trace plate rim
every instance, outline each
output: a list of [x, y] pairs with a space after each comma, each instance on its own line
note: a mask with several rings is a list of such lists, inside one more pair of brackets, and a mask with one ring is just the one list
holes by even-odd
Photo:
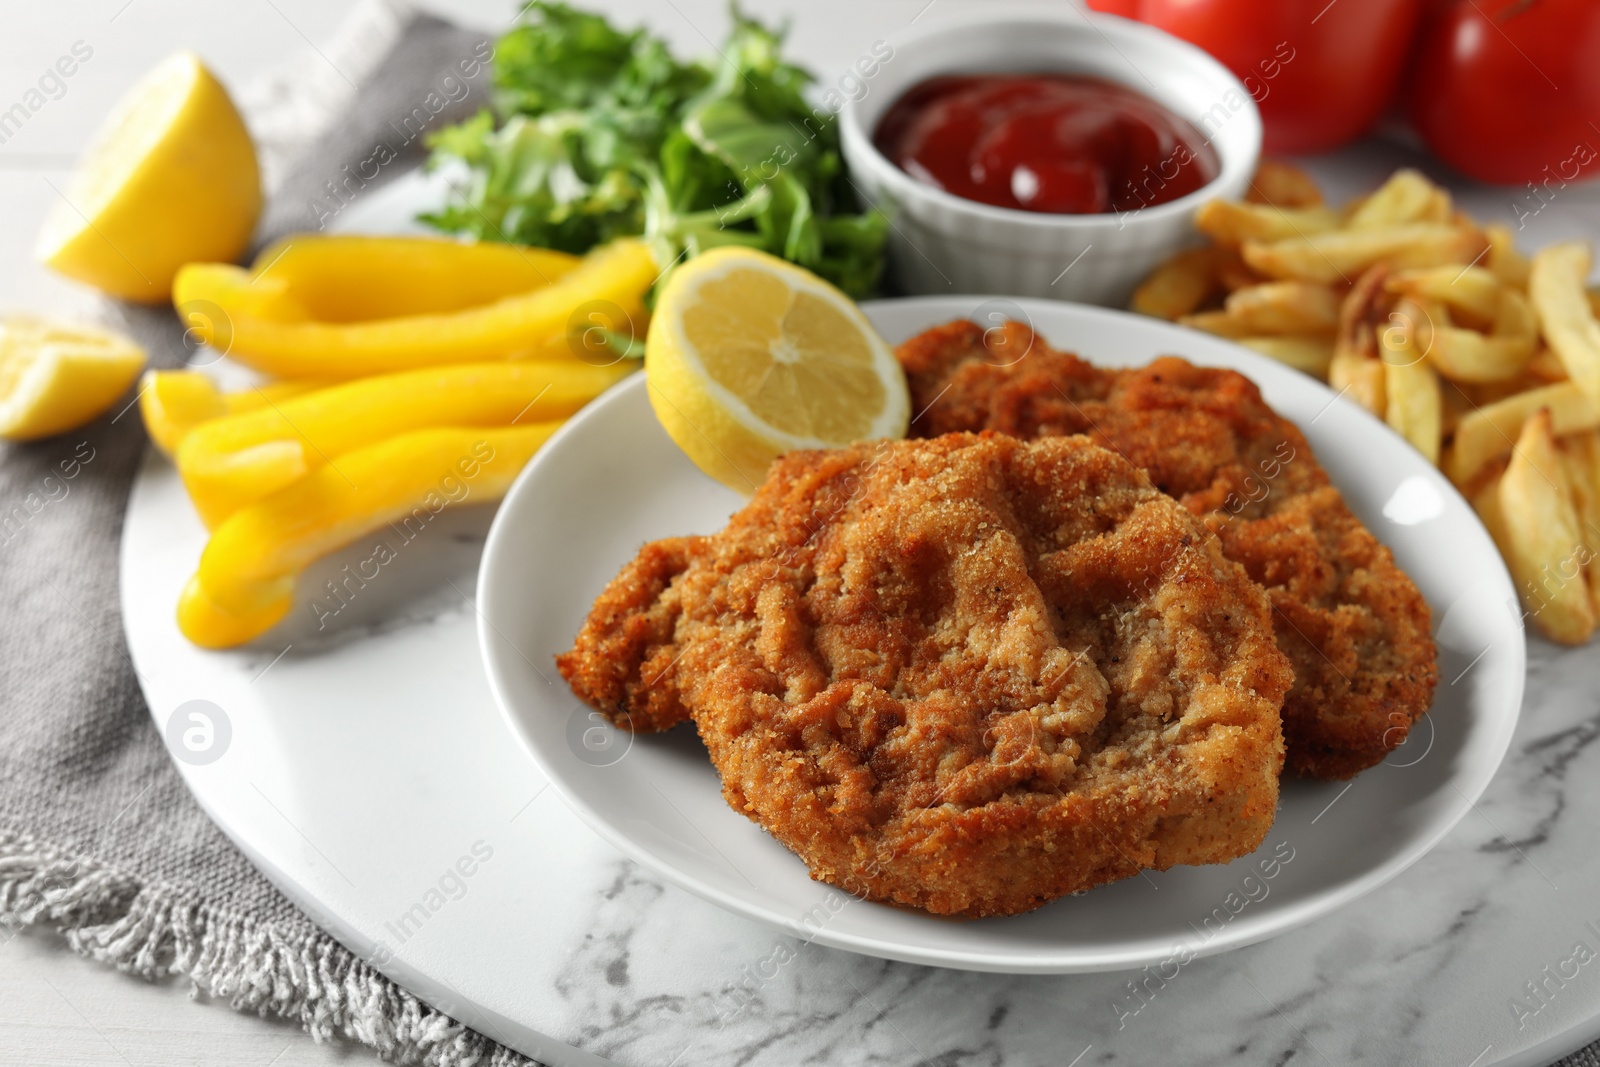
[[[560, 442], [629, 394], [646, 388], [643, 372], [621, 380], [567, 421], [516, 477], [497, 510], [484, 544], [477, 577], [478, 608], [476, 618], [479, 650], [497, 710], [521, 746], [565, 804], [591, 829], [625, 856], [674, 885], [745, 918], [828, 947], [908, 963], [994, 973], [1065, 974], [1130, 970], [1160, 962], [1169, 950], [1154, 953], [1131, 946], [1120, 949], [1097, 948], [1092, 961], [1057, 952], [1024, 956], [975, 950], [928, 950], [827, 927], [799, 934], [793, 922], [704, 881], [645, 848], [600, 813], [546, 760], [519, 718], [505, 684], [499, 644], [508, 643], [494, 625], [501, 595], [492, 579], [497, 563], [514, 539], [506, 519], [548, 457], [557, 454]], [[1527, 681], [1526, 625], [1519, 618], [1514, 629], [1511, 699], [1489, 741], [1495, 756], [1466, 791], [1454, 779], [1450, 814], [1408, 851], [1327, 892], [1272, 913], [1273, 919], [1254, 926], [1231, 926], [1191, 952], [1196, 959], [1255, 945], [1332, 913], [1388, 883], [1424, 857], [1472, 811], [1505, 760], [1522, 713]], [[1005, 301], [1027, 312], [1030, 307], [1128, 324], [1231, 350], [1229, 365], [1261, 385], [1261, 371], [1267, 379], [1300, 372], [1225, 339], [1130, 312], [1067, 301], [982, 294], [952, 294], [863, 301], [861, 307], [876, 328], [875, 312], [948, 309], [950, 317], [961, 318], [985, 303]], [[1316, 379], [1304, 375], [1304, 384], [1326, 393], [1329, 405], [1342, 403], [1369, 421], [1371, 427], [1410, 447], [1391, 427]], [[1428, 465], [1438, 486], [1462, 504], [1474, 520], [1470, 535], [1493, 543], [1469, 502], [1436, 466]], [[1514, 603], [1517, 593], [1508, 569], [1496, 549], [1494, 578]]]

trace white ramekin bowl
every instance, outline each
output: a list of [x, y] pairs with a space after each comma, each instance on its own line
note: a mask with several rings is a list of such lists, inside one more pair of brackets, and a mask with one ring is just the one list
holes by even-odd
[[[1122, 306], [1142, 278], [1166, 255], [1197, 240], [1190, 221], [1196, 207], [1208, 199], [1242, 197], [1259, 160], [1263, 129], [1255, 100], [1235, 76], [1200, 49], [1158, 30], [1122, 18], [1087, 14], [1063, 5], [1057, 12], [993, 13], [888, 39], [892, 54], [840, 111], [842, 148], [860, 198], [889, 216], [890, 261], [899, 287], [909, 294], [989, 293], [1053, 298]], [[1218, 156], [1219, 174], [1213, 182], [1183, 198], [1121, 214], [1091, 215], [1044, 214], [996, 207], [960, 198], [915, 180], [878, 151], [871, 138], [883, 114], [909, 87], [941, 73], [1079, 73], [1120, 83], [1160, 103], [1201, 130]]]

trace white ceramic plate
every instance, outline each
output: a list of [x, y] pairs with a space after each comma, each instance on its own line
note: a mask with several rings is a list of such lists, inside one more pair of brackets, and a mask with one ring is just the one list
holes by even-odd
[[[644, 542], [665, 536], [715, 532], [743, 501], [695, 469], [660, 428], [649, 407], [642, 376], [632, 377], [581, 413], [541, 450], [510, 491], [491, 529], [480, 571], [480, 639], [492, 690], [515, 732], [569, 805], [605, 839], [666, 879], [719, 905], [822, 944], [888, 958], [976, 970], [1051, 973], [1134, 968], [1248, 945], [1315, 919], [1369, 892], [1421, 857], [1470, 809], [1503, 759], [1517, 719], [1525, 675], [1525, 643], [1512, 582], [1474, 512], [1443, 477], [1386, 426], [1306, 376], [1221, 340], [1147, 318], [1065, 303], [928, 296], [866, 305], [869, 317], [891, 343], [953, 318], [998, 315], [1028, 319], [1047, 341], [1107, 365], [1138, 365], [1167, 352], [1204, 364], [1235, 367], [1255, 380], [1276, 410], [1298, 423], [1355, 512], [1390, 546], [1433, 607], [1442, 676], [1432, 711], [1388, 761], [1348, 783], [1286, 782], [1276, 823], [1260, 851], [1228, 865], [1151, 872], [1014, 917], [958, 922], [856, 900], [810, 879], [803, 862], [722, 800], [719, 779], [691, 727], [639, 738], [615, 731], [578, 701], [553, 667], [552, 657], [569, 647], [595, 596]], [[1343, 818], [1309, 830], [1336, 803]]]

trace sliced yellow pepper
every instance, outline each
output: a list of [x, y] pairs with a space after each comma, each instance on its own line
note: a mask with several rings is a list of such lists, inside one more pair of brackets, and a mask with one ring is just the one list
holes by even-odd
[[174, 457], [183, 438], [201, 424], [215, 419], [268, 407], [330, 384], [312, 378], [270, 382], [247, 390], [225, 393], [218, 389], [214, 381], [200, 372], [184, 370], [147, 371], [141, 383], [139, 401], [146, 428], [152, 440], [164, 454]]
[[460, 311], [536, 290], [559, 281], [578, 267], [580, 257], [552, 250], [490, 242], [461, 242], [439, 238], [299, 234], [284, 238], [260, 252], [250, 273], [285, 285], [310, 319], [327, 323], [343, 323]]
[[503, 426], [541, 422], [569, 416], [637, 366], [629, 360], [604, 368], [570, 361], [463, 364], [376, 376], [321, 389], [246, 413], [205, 422], [187, 435], [176, 453], [177, 465], [191, 498], [208, 527], [215, 528], [236, 511], [283, 488], [324, 463], [342, 469], [344, 454], [396, 435], [438, 426]]
[[529, 459], [560, 425], [559, 420], [509, 428], [438, 428], [400, 435], [342, 456], [338, 469], [325, 465], [277, 493], [235, 513], [216, 530], [202, 556], [198, 571], [182, 592], [178, 607], [178, 625], [187, 638], [204, 648], [232, 648], [266, 632], [283, 619], [292, 606], [296, 576], [313, 561], [389, 524], [406, 539], [420, 532], [444, 507], [497, 502]]
[[294, 287], [292, 271], [281, 278], [269, 263], [258, 274], [222, 264], [189, 264], [180, 271], [174, 285], [174, 302], [187, 324], [202, 340], [242, 363], [281, 378], [315, 377], [345, 379], [441, 364], [535, 358], [578, 358], [572, 334], [593, 324], [594, 312], [618, 333], [642, 336], [646, 317], [642, 299], [659, 272], [647, 243], [627, 238], [593, 250], [572, 270], [553, 284], [475, 307], [451, 311], [434, 311], [356, 322], [318, 320], [314, 308], [328, 308], [329, 299]]

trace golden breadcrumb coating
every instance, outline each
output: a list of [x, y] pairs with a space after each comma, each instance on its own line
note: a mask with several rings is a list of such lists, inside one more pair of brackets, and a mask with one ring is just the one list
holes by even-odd
[[1428, 605], [1390, 553], [1349, 510], [1296, 427], [1269, 408], [1250, 379], [1233, 371], [1198, 367], [1170, 356], [1135, 370], [1107, 370], [1053, 349], [1018, 322], [987, 331], [961, 320], [927, 331], [897, 349], [911, 386], [916, 436], [989, 429], [1024, 438], [1083, 433], [1147, 470], [1156, 486], [1176, 497], [1220, 536], [1227, 557], [1240, 562], [1271, 596], [1278, 642], [1293, 664], [1296, 681], [1283, 705], [1288, 768], [1313, 778], [1347, 778], [1381, 761], [1430, 707], [1438, 673]]
[[930, 440], [875, 443], [781, 457], [752, 501], [719, 534], [650, 544], [605, 590], [560, 668], [578, 695], [626, 727], [647, 732], [691, 715], [723, 781], [725, 798], [805, 860], [814, 877], [868, 898], [968, 916], [1011, 914], [1149, 868], [1228, 861], [1256, 849], [1273, 821], [1283, 750], [1278, 710], [1292, 673], [1273, 639], [1269, 601], [1198, 521], [1126, 461], [1078, 436], [1023, 442], [997, 434], [955, 434]]

